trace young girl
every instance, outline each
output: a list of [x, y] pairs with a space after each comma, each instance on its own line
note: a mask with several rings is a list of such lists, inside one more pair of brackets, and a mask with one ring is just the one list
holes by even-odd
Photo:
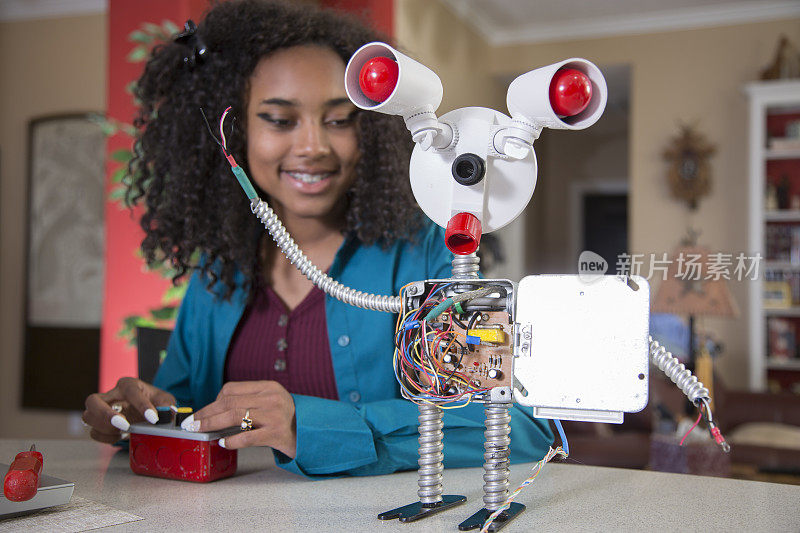
[[[183, 427], [196, 431], [213, 431], [251, 420], [253, 429], [224, 439], [224, 447], [271, 446], [278, 465], [303, 475], [384, 473], [417, 467], [417, 405], [401, 398], [392, 367], [395, 315], [351, 307], [324, 294], [289, 263], [251, 212], [249, 204], [203, 120], [201, 108], [213, 123], [231, 105], [225, 133], [228, 149], [311, 261], [342, 284], [370, 293], [394, 295], [409, 281], [450, 277], [452, 255], [445, 249], [442, 229], [425, 220], [413, 201], [408, 183], [409, 137], [401, 118], [358, 111], [346, 97], [343, 80], [346, 61], [363, 44], [383, 38], [351, 19], [309, 7], [251, 0], [231, 1], [215, 6], [195, 31], [155, 50], [137, 86], [141, 134], [131, 167], [134, 178], [128, 197], [145, 203], [143, 252], [149, 262], [168, 260], [181, 275], [193, 272], [165, 358], [152, 386], [134, 378], [122, 378], [113, 390], [88, 397], [83, 417], [96, 441], [115, 442], [133, 421], [156, 420], [156, 405], [184, 405], [200, 409]], [[479, 405], [450, 411], [444, 416], [445, 466], [478, 466], [483, 462], [483, 411]], [[546, 425], [513, 408], [513, 461], [540, 460], [553, 437]]]

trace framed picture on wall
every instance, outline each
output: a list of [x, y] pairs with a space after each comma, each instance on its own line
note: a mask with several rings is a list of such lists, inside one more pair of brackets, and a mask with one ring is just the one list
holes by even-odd
[[95, 390], [97, 385], [104, 272], [104, 175], [105, 137], [99, 126], [89, 120], [89, 113], [40, 117], [29, 122], [28, 202], [26, 238], [27, 248], [23, 407], [81, 409], [86, 396]]

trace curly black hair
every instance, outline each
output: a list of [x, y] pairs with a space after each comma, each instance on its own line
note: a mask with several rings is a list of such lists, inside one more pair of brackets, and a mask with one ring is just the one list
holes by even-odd
[[[197, 27], [197, 35], [208, 49], [196, 66], [184, 65], [184, 58], [193, 51], [185, 44], [173, 42], [155, 47], [136, 86], [135, 95], [141, 103], [135, 122], [140, 131], [129, 167], [131, 178], [126, 197], [130, 206], [143, 201], [146, 209], [140, 223], [146, 234], [141, 247], [149, 265], [165, 261], [175, 269], [174, 283], [197, 267], [211, 280], [225, 283], [227, 297], [234, 291], [236, 271], [241, 271], [249, 288], [258, 274], [259, 237], [264, 230], [249, 208], [249, 203], [205, 125], [200, 110], [210, 117], [219, 117], [230, 104], [234, 116], [244, 117], [249, 78], [260, 60], [276, 50], [302, 45], [321, 45], [333, 49], [345, 63], [362, 44], [386, 38], [361, 24], [355, 18], [310, 6], [259, 0], [232, 0], [213, 6]], [[374, 113], [359, 112], [356, 123], [360, 153], [354, 184], [346, 195], [345, 232], [351, 232], [363, 243], [388, 245], [398, 239], [411, 239], [422, 218], [410, 191], [407, 169], [412, 142], [401, 118]], [[240, 165], [248, 172], [244, 124], [236, 119], [227, 146]], [[207, 259], [197, 265], [197, 251]]]

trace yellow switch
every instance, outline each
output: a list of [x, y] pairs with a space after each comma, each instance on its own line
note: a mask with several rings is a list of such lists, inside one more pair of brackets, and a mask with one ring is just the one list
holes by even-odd
[[482, 343], [486, 343], [500, 345], [504, 345], [508, 343], [508, 336], [504, 331], [498, 328], [481, 328], [479, 329], [472, 329], [468, 331], [468, 335], [479, 337]]

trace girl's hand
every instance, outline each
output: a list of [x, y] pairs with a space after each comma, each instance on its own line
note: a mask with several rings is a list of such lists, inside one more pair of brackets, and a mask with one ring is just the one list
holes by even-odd
[[91, 438], [100, 442], [109, 443], [117, 442], [121, 437], [121, 433], [129, 429], [130, 424], [146, 420], [151, 423], [157, 423], [158, 417], [155, 407], [175, 405], [176, 401], [172, 395], [136, 378], [126, 377], [118, 380], [117, 385], [106, 393], [95, 393], [87, 397], [85, 404], [86, 409], [82, 415], [83, 422], [92, 428], [90, 434]]
[[229, 382], [225, 384], [214, 402], [194, 414], [192, 420], [187, 419], [182, 427], [189, 430], [206, 432], [219, 430], [233, 426], [239, 427], [248, 410], [253, 429], [227, 437], [220, 443], [227, 449], [235, 449], [252, 446], [268, 446], [280, 451], [289, 457], [294, 458], [296, 454], [296, 433], [295, 406], [292, 397], [284, 387], [275, 381], [252, 381], [248, 382]]

